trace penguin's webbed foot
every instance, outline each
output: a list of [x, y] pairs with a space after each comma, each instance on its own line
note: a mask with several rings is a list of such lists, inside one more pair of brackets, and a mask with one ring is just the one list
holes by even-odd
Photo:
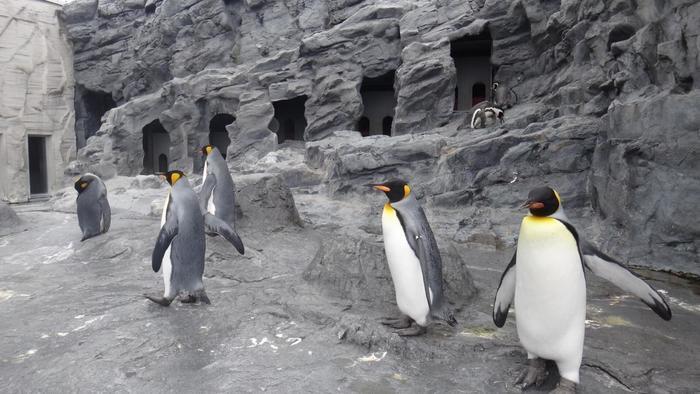
[[555, 394], [576, 394], [576, 383], [562, 377], [561, 376], [560, 380], [555, 389], [549, 392]]
[[419, 336], [424, 334], [427, 332], [427, 328], [419, 325], [415, 323], [412, 327], [403, 329], [399, 329], [393, 332], [401, 336]]
[[379, 321], [381, 324], [389, 326], [396, 329], [403, 329], [411, 327], [412, 319], [407, 316], [400, 316], [402, 317], [395, 318], [389, 317], [381, 318]]
[[522, 371], [515, 383], [515, 385], [522, 390], [526, 390], [532, 386], [540, 387], [547, 377], [546, 365], [546, 361], [540, 358], [528, 359], [528, 367]]
[[180, 298], [180, 302], [184, 304], [187, 304], [194, 303], [197, 301], [197, 297], [193, 295], [189, 294], [187, 296]]
[[146, 298], [153, 302], [166, 307], [170, 305], [173, 300], [174, 299], [169, 299], [164, 297], [156, 296], [152, 295], [144, 294], [145, 298]]

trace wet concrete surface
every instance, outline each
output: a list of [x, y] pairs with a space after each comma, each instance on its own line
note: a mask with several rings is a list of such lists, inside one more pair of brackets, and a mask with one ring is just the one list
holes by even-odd
[[[145, 300], [142, 293], [162, 293], [162, 276], [151, 271], [150, 256], [159, 226], [159, 219], [115, 203], [111, 231], [82, 243], [75, 213], [52, 211], [50, 202], [13, 206], [24, 223], [14, 233], [0, 237], [0, 383], [3, 392], [337, 392], [396, 393], [400, 392], [463, 393], [519, 392], [512, 384], [525, 362], [525, 353], [518, 344], [513, 313], [503, 329], [496, 329], [491, 320], [491, 304], [495, 287], [512, 251], [461, 244], [457, 246], [468, 263], [479, 292], [477, 297], [457, 313], [458, 328], [434, 327], [422, 338], [401, 338], [376, 322], [376, 318], [396, 313], [390, 299], [381, 304], [357, 303], [330, 295], [302, 278], [302, 273], [317, 253], [328, 224], [356, 225], [358, 218], [343, 224], [342, 216], [373, 209], [374, 199], [367, 200], [360, 211], [353, 202], [336, 201], [314, 194], [295, 195], [305, 227], [269, 231], [244, 226], [239, 232], [247, 248], [244, 257], [219, 238], [208, 238], [205, 283], [212, 306], [174, 303], [167, 309]], [[663, 321], [641, 303], [589, 274], [587, 331], [579, 393], [653, 392], [658, 393], [696, 392], [700, 381], [700, 296], [695, 282], [656, 272], [640, 272], [667, 295], [675, 316], [670, 322]], [[379, 220], [379, 205], [376, 217], [362, 217], [364, 221]], [[152, 190], [154, 199], [163, 191]], [[438, 225], [437, 237], [445, 236]], [[544, 389], [554, 385], [554, 376]]]

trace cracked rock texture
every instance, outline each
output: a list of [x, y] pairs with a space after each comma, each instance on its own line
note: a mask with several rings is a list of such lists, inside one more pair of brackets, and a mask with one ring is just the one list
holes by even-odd
[[47, 175], [49, 191], [55, 190], [63, 186], [63, 170], [76, 155], [73, 101], [73, 53], [62, 25], [57, 16], [60, 6], [49, 2], [38, 0], [3, 0], [0, 7], [0, 198], [10, 202], [23, 202], [29, 200], [29, 165], [27, 149], [27, 134], [46, 136]]
[[[456, 202], [484, 211], [519, 202], [528, 188], [547, 182], [562, 192], [568, 206], [591, 209], [591, 237], [629, 263], [666, 270], [700, 274], [698, 208], [696, 202], [700, 184], [698, 93], [700, 54], [700, 4], [697, 0], [657, 1], [598, 0], [582, 2], [562, 1], [360, 1], [356, 0], [268, 1], [174, 0], [127, 1], [78, 0], [64, 7], [63, 16], [74, 51], [79, 103], [83, 91], [107, 92], [118, 107], [106, 112], [103, 123], [67, 170], [68, 175], [90, 170], [105, 176], [134, 176], [143, 170], [142, 127], [158, 118], [170, 136], [169, 158], [172, 167], [199, 171], [195, 148], [208, 142], [209, 120], [218, 113], [232, 114], [237, 120], [226, 127], [231, 143], [226, 154], [231, 170], [285, 174], [289, 186], [327, 185], [325, 191], [336, 197], [351, 193], [363, 182], [394, 176], [408, 177], [423, 197], [449, 208]], [[452, 112], [457, 70], [449, 52], [451, 40], [488, 33], [491, 37], [494, 79], [512, 88], [520, 100], [507, 112], [505, 125], [470, 131], [468, 112]], [[360, 89], [363, 78], [379, 77], [393, 70], [396, 102], [391, 138], [382, 136], [361, 137], [352, 131], [364, 110]], [[306, 96], [303, 157], [294, 140], [277, 146], [273, 102]], [[497, 244], [512, 245], [511, 227], [495, 213], [487, 219], [472, 218], [463, 235], [467, 238], [489, 234]]]

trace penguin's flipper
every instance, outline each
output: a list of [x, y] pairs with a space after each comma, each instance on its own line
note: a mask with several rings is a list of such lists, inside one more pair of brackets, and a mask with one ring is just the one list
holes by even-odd
[[[478, 108], [473, 112], [470, 127], [473, 129], [475, 129], [476, 121], [478, 120], [482, 120], [482, 116], [484, 116], [481, 114], [482, 110], [481, 108]], [[483, 122], [484, 121], [480, 122], [483, 123]], [[484, 124], [480, 125], [483, 126], [483, 125]]]
[[242, 255], [244, 254], [244, 246], [240, 238], [230, 225], [213, 215], [209, 213], [205, 213], [204, 215], [206, 231], [216, 233], [222, 236], [234, 246], [238, 252]]
[[160, 230], [152, 255], [152, 267], [154, 272], [158, 272], [161, 266], [162, 260], [173, 239], [178, 233], [178, 228], [177, 217], [174, 215], [169, 215], [165, 222]]
[[579, 242], [583, 261], [585, 266], [596, 275], [612, 283], [618, 287], [637, 296], [658, 315], [665, 320], [670, 320], [672, 316], [671, 310], [663, 297], [654, 288], [630, 271], [619, 262], [611, 257], [600, 251], [590, 243], [580, 238]]
[[207, 205], [210, 197], [216, 184], [216, 178], [214, 173], [208, 173], [205, 180], [201, 187], [199, 195], [202, 212], [207, 212]]
[[501, 277], [498, 289], [494, 300], [493, 313], [493, 321], [497, 327], [503, 327], [507, 318], [510, 306], [514, 298], [516, 278], [516, 272], [515, 268], [516, 260], [516, 253], [514, 253], [512, 258]]
[[111, 209], [108, 201], [106, 195], [100, 197], [99, 201], [101, 212], [101, 231], [104, 233], [108, 231], [110, 227], [111, 223]]

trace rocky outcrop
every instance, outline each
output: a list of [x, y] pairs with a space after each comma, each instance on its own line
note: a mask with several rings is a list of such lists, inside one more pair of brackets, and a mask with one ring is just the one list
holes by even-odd
[[[359, 184], [389, 177], [409, 178], [418, 194], [437, 207], [487, 210], [519, 202], [529, 188], [546, 182], [558, 188], [571, 208], [578, 210], [592, 234], [619, 257], [641, 265], [698, 272], [697, 228], [686, 220], [697, 210], [685, 200], [694, 194], [700, 172], [685, 156], [697, 146], [697, 123], [689, 106], [697, 94], [698, 66], [698, 1], [640, 2], [601, 0], [592, 2], [482, 1], [379, 1], [239, 2], [170, 0], [126, 3], [117, 7], [108, 1], [78, 1], [63, 11], [76, 49], [76, 73], [89, 89], [111, 93], [118, 107], [108, 112], [97, 135], [89, 139], [69, 173], [88, 169], [109, 176], [138, 174], [142, 169], [142, 127], [157, 118], [171, 137], [170, 156], [173, 167], [198, 169], [194, 150], [207, 141], [208, 123], [216, 113], [229, 113], [237, 120], [226, 127], [231, 142], [226, 156], [232, 171], [271, 171], [287, 177], [291, 186], [308, 186], [320, 183], [334, 196], [356, 193]], [[492, 38], [491, 59], [495, 80], [511, 89], [518, 103], [506, 112], [506, 124], [477, 131], [469, 130], [466, 114], [452, 111], [456, 80], [452, 41], [475, 36]], [[396, 102], [391, 136], [360, 137], [354, 130], [363, 111], [362, 80], [393, 72]], [[304, 163], [299, 155], [274, 153], [278, 147], [274, 102], [304, 97], [305, 132]], [[513, 242], [503, 215], [494, 214], [471, 233], [465, 224], [457, 239], [495, 238], [494, 244], [507, 245]], [[122, 33], [126, 25], [134, 31], [128, 38]], [[674, 203], [662, 204], [663, 192]]]
[[63, 185], [63, 170], [75, 156], [76, 149], [74, 129], [72, 52], [63, 28], [56, 16], [60, 6], [49, 2], [37, 0], [7, 0], [0, 4], [0, 88], [2, 95], [0, 102], [0, 181], [4, 185], [0, 190], [0, 199], [12, 202], [25, 202], [30, 198], [28, 134], [45, 137], [44, 172], [49, 193]]

